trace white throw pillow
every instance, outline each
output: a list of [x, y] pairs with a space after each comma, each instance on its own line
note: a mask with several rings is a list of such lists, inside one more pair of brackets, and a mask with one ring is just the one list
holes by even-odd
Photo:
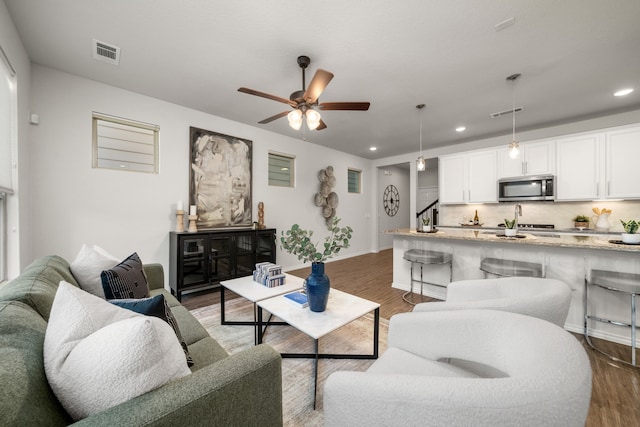
[[116, 306], [63, 281], [59, 285], [52, 307], [44, 343], [44, 367], [50, 386], [65, 409], [75, 421], [116, 405], [155, 389], [170, 381], [190, 374], [182, 348], [171, 326], [161, 319], [143, 315]]
[[74, 261], [70, 264], [70, 268], [73, 275], [82, 289], [105, 300], [105, 296], [101, 280], [101, 275], [102, 271], [110, 269], [119, 263], [120, 261], [98, 246], [94, 245], [92, 249], [84, 243], [81, 249]]

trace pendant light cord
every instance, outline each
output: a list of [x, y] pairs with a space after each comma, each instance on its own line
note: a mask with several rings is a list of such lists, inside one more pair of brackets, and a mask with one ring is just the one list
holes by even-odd
[[516, 79], [514, 78], [512, 82], [513, 83], [512, 98], [512, 141], [515, 141], [515, 117], [516, 113], [515, 108], [515, 89]]
[[418, 109], [420, 114], [420, 132], [419, 136], [420, 148], [420, 156], [422, 156], [422, 143], [423, 123], [423, 116], [422, 111], [425, 106], [425, 104], [420, 104], [416, 105], [416, 109]]

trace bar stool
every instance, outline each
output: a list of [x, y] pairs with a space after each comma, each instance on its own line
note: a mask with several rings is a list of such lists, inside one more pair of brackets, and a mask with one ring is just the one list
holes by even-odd
[[[640, 274], [591, 269], [590, 272], [590, 279], [585, 275], [585, 286], [583, 299], [584, 317], [584, 335], [587, 342], [593, 349], [618, 362], [637, 367], [636, 360], [636, 295], [640, 295]], [[591, 341], [588, 334], [588, 319], [631, 328], [631, 363], [627, 362], [609, 354], [595, 347]], [[596, 286], [609, 291], [620, 292], [631, 296], [631, 316], [630, 323], [623, 322], [590, 315], [588, 309], [589, 296], [588, 291], [590, 286]]]
[[[402, 297], [404, 301], [412, 305], [416, 304], [413, 300], [413, 291], [414, 283], [419, 283], [420, 285], [421, 302], [423, 302], [423, 286], [426, 284], [446, 288], [447, 284], [441, 284], [425, 281], [423, 276], [424, 274], [423, 269], [425, 265], [440, 265], [449, 264], [449, 284], [452, 279], [452, 255], [449, 253], [417, 249], [412, 249], [404, 252], [404, 259], [411, 262], [411, 275], [410, 290], [403, 294]], [[419, 280], [414, 277], [414, 266], [419, 265], [420, 271], [420, 278]], [[411, 294], [411, 300], [406, 299], [409, 294]]]
[[544, 264], [529, 262], [502, 259], [498, 258], [482, 258], [480, 265], [480, 270], [484, 272], [484, 277], [487, 278], [487, 274], [492, 274], [501, 277], [528, 277], [545, 278], [545, 268]]

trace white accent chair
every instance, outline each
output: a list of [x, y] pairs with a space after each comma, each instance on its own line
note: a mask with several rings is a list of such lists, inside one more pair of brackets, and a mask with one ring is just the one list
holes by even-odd
[[493, 310], [463, 310], [438, 312], [404, 313], [393, 316], [390, 322], [387, 351], [365, 372], [337, 372], [330, 375], [324, 387], [324, 414], [325, 426], [506, 426], [584, 426], [589, 409], [592, 375], [588, 357], [583, 347], [574, 336], [554, 324], [529, 316]]
[[563, 327], [567, 317], [571, 300], [571, 288], [565, 283], [559, 280], [553, 279], [522, 277], [507, 277], [495, 279], [466, 280], [453, 282], [448, 285], [446, 301], [438, 302], [429, 302], [418, 304], [414, 307], [413, 312], [422, 312], [473, 309], [491, 309], [518, 313], [543, 319]]

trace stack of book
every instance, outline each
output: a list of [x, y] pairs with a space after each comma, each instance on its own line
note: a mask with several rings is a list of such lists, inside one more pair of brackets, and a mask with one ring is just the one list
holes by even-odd
[[268, 287], [273, 287], [280, 286], [285, 284], [285, 274], [282, 273], [282, 267], [273, 263], [266, 262], [256, 263], [256, 268], [253, 272], [253, 280], [256, 282]]

